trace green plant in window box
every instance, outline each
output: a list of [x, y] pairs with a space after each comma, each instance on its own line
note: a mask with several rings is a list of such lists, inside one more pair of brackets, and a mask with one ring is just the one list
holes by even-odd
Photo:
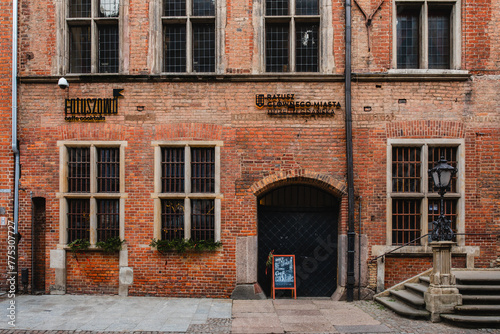
[[122, 240], [118, 237], [111, 237], [113, 238], [109, 238], [104, 241], [100, 241], [96, 243], [96, 247], [97, 247], [108, 253], [111, 253], [116, 252], [121, 250], [123, 245], [126, 241], [127, 240]]
[[68, 244], [67, 246], [70, 250], [74, 252], [83, 251], [89, 249], [90, 245], [90, 241], [85, 239], [75, 239], [75, 240]]
[[184, 239], [162, 240], [158, 240], [153, 238], [149, 246], [156, 248], [160, 253], [165, 253], [171, 251], [175, 251], [179, 253], [183, 253], [187, 251], [196, 251], [200, 252], [205, 251], [214, 251], [222, 246], [222, 242], [217, 242], [210, 240], [206, 240], [194, 241], [191, 239], [188, 240]]

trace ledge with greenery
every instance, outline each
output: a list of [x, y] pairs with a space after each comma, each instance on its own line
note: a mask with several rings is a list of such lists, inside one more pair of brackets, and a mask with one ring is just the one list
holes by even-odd
[[204, 251], [215, 251], [222, 246], [222, 242], [217, 242], [210, 240], [204, 240], [194, 241], [191, 239], [188, 240], [184, 239], [162, 240], [158, 240], [153, 238], [149, 246], [156, 248], [160, 253], [163, 253], [175, 251], [179, 253], [183, 253], [187, 251], [203, 252]]
[[122, 240], [118, 237], [108, 238], [106, 241], [100, 241], [96, 243], [95, 248], [91, 246], [89, 240], [83, 239], [77, 239], [67, 245], [70, 251], [79, 252], [89, 250], [93, 251], [94, 250], [101, 250], [105, 252], [110, 253], [117, 252], [121, 250], [125, 240]]

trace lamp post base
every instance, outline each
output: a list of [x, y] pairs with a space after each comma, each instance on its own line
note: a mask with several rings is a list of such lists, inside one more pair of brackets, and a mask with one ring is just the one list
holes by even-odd
[[456, 286], [456, 281], [455, 277], [451, 272], [451, 247], [456, 243], [449, 241], [440, 241], [436, 242], [431, 242], [430, 245], [433, 250], [433, 270], [430, 279], [430, 285], [424, 296], [427, 310], [431, 313], [431, 322], [437, 322], [441, 321], [440, 314], [454, 312], [454, 307], [458, 305], [462, 305], [462, 296]]

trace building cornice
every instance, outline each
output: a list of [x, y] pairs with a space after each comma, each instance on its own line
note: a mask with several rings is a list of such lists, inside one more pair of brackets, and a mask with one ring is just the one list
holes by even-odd
[[[274, 74], [243, 74], [221, 75], [202, 74], [170, 75], [124, 75], [120, 74], [80, 75], [68, 75], [64, 76], [69, 83], [131, 83], [176, 82], [340, 82], [344, 82], [344, 74], [320, 74], [316, 75], [306, 74], [286, 74], [278, 75]], [[446, 81], [466, 81], [473, 76], [467, 71], [408, 71], [392, 70], [388, 72], [360, 73], [353, 73], [352, 78], [353, 82], [423, 82]], [[21, 84], [45, 84], [52, 83], [56, 84], [61, 76], [21, 76], [17, 78]]]

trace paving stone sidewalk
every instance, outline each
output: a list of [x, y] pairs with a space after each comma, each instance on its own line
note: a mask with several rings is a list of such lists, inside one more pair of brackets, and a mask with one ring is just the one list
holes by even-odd
[[0, 334], [121, 334], [126, 333], [145, 334], [180, 333], [211, 333], [215, 334], [238, 333], [368, 333], [458, 334], [471, 334], [500, 333], [500, 329], [485, 328], [481, 329], [463, 329], [443, 323], [433, 323], [423, 320], [412, 320], [401, 317], [372, 301], [336, 302], [326, 299], [285, 299], [253, 301], [219, 299], [99, 296], [77, 296], [73, 295], [55, 296], [39, 296], [21, 295], [16, 297], [16, 328], [8, 324], [10, 300], [6, 298], [0, 299]]
[[9, 322], [9, 308], [12, 300], [7, 298], [0, 299], [0, 310], [4, 310], [0, 320], [0, 333], [103, 333], [144, 333], [157, 332], [180, 333], [230, 333], [231, 323], [232, 301], [228, 299], [188, 298], [132, 297], [108, 296], [64, 295], [59, 296], [49, 295], [38, 296], [24, 295], [15, 296], [15, 314], [16, 320], [14, 329]]

